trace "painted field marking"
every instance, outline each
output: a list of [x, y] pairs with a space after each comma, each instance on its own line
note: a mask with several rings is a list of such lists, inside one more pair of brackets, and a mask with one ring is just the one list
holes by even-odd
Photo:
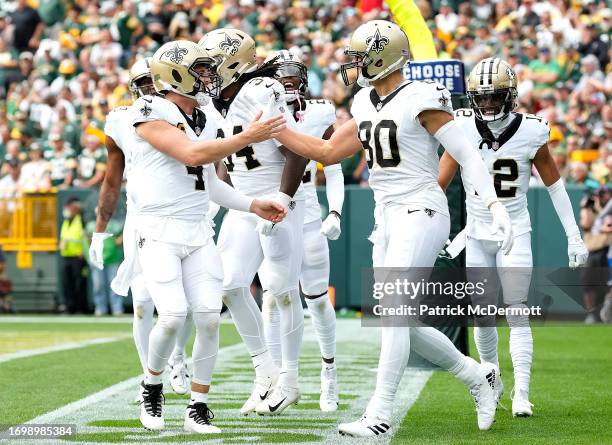
[[[188, 397], [172, 395], [169, 385], [165, 385], [168, 392], [164, 411], [167, 427], [162, 434], [147, 433], [138, 422], [139, 407], [133, 403], [141, 377], [137, 376], [119, 383], [33, 419], [29, 423], [43, 424], [56, 423], [77, 425], [78, 436], [72, 441], [36, 441], [47, 444], [67, 443], [88, 444], [103, 442], [126, 444], [163, 442], [172, 444], [177, 443], [201, 444], [205, 440], [216, 444], [279, 443], [283, 438], [303, 443], [351, 443], [350, 439], [338, 436], [337, 423], [356, 420], [362, 415], [374, 389], [376, 375], [368, 370], [376, 367], [378, 359], [379, 335], [377, 329], [361, 328], [359, 320], [340, 319], [338, 323], [338, 371], [341, 406], [336, 413], [321, 413], [318, 404], [320, 381], [320, 355], [314, 334], [310, 326], [305, 332], [303, 349], [300, 362], [300, 380], [302, 399], [298, 405], [287, 410], [282, 416], [273, 418], [257, 416], [240, 417], [238, 410], [250, 392], [254, 376], [250, 359], [242, 343], [220, 349], [210, 398], [210, 406], [215, 414], [214, 424], [222, 428], [222, 434], [213, 438], [185, 434], [182, 430], [182, 421]], [[393, 419], [395, 429], [418, 396], [431, 375], [429, 371], [407, 370], [398, 392]]]

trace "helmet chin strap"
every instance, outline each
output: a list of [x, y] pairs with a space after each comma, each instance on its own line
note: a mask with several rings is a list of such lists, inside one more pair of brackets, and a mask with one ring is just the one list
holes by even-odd
[[512, 113], [508, 113], [502, 117], [495, 120], [489, 120], [483, 119], [491, 130], [495, 137], [502, 133], [507, 126], [512, 122], [513, 118]]

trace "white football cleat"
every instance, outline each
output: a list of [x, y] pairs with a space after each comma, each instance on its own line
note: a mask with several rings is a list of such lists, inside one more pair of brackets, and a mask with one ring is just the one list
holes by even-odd
[[321, 411], [326, 412], [330, 412], [337, 411], [339, 402], [336, 373], [336, 368], [334, 364], [323, 363], [321, 371], [321, 389], [320, 402], [319, 402]]
[[261, 376], [255, 378], [253, 391], [250, 396], [240, 409], [240, 414], [245, 416], [256, 410], [258, 404], [267, 399], [271, 394], [278, 379], [278, 374], [271, 376]]
[[195, 403], [188, 406], [185, 414], [184, 429], [187, 432], [203, 434], [217, 434], [221, 432], [219, 428], [211, 424], [211, 421], [214, 417], [214, 415], [208, 407], [206, 403]]
[[478, 426], [480, 430], [489, 430], [495, 420], [497, 404], [496, 389], [499, 372], [496, 365], [488, 363], [480, 364], [480, 369], [481, 377], [480, 382], [470, 387], [469, 390], [474, 400], [476, 406]]
[[173, 390], [176, 394], [182, 395], [186, 394], [189, 390], [190, 386], [190, 377], [187, 366], [184, 359], [173, 365], [169, 365], [170, 369], [170, 383]]
[[139, 404], [141, 404], [143, 400], [143, 394], [144, 388], [142, 384], [140, 386], [139, 384], [139, 389], [138, 394], [135, 398], [134, 403]]
[[497, 404], [505, 409], [508, 409], [502, 406], [501, 404], [501, 399], [503, 395], [504, 391], [504, 386], [501, 377], [501, 372], [497, 377], [497, 383], [495, 389], [495, 396], [496, 402]]
[[513, 417], [529, 417], [533, 415], [533, 404], [529, 402], [528, 397], [528, 393], [522, 390], [518, 390], [514, 392], [512, 403], [512, 411]]
[[389, 421], [387, 420], [376, 417], [368, 417], [367, 415], [363, 415], [359, 420], [349, 423], [343, 423], [338, 426], [338, 430], [341, 435], [345, 435], [353, 437], [390, 437], [392, 434], [392, 429]]
[[270, 396], [265, 400], [264, 400], [257, 405], [256, 410], [257, 414], [262, 415], [268, 415], [273, 416], [281, 414], [287, 407], [293, 404], [297, 404], [300, 398], [300, 393], [298, 388], [294, 388], [278, 385], [277, 385]]
[[142, 383], [143, 390], [142, 393], [140, 420], [142, 424], [146, 429], [156, 431], [163, 430], [165, 426], [164, 419], [162, 413], [162, 406], [164, 402], [163, 388], [162, 384], [153, 385]]

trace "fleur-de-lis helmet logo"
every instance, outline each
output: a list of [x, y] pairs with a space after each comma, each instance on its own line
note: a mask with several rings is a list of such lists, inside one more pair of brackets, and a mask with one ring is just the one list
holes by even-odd
[[385, 46], [390, 43], [387, 37], [381, 35], [379, 29], [377, 28], [374, 36], [371, 36], [366, 39], [366, 45], [370, 46], [371, 43], [371, 49], [377, 53], [383, 52]]
[[219, 48], [224, 51], [229, 55], [232, 56], [236, 54], [239, 48], [241, 42], [237, 39], [233, 39], [226, 33], [224, 33], [225, 39], [220, 43]]
[[164, 56], [169, 58], [171, 62], [178, 64], [180, 64], [183, 60], [184, 56], [188, 53], [188, 49], [186, 48], [182, 48], [177, 44], [172, 48], [164, 52], [163, 55]]

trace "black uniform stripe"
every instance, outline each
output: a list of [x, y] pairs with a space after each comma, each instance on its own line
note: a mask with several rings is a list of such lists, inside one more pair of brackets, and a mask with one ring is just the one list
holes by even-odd
[[380, 433], [375, 429], [371, 426], [366, 427], [371, 430], [374, 434], [375, 432], [375, 435], [379, 435]]
[[489, 85], [492, 85], [493, 77], [493, 72], [495, 65], [496, 59], [491, 59], [489, 67]]
[[493, 142], [498, 142], [500, 148], [508, 141], [510, 140], [513, 135], [517, 132], [520, 126], [522, 121], [523, 115], [519, 113], [513, 113], [515, 116], [514, 120], [509, 125], [496, 140], [491, 131], [485, 122], [475, 119], [476, 127], [482, 139], [487, 140]]

